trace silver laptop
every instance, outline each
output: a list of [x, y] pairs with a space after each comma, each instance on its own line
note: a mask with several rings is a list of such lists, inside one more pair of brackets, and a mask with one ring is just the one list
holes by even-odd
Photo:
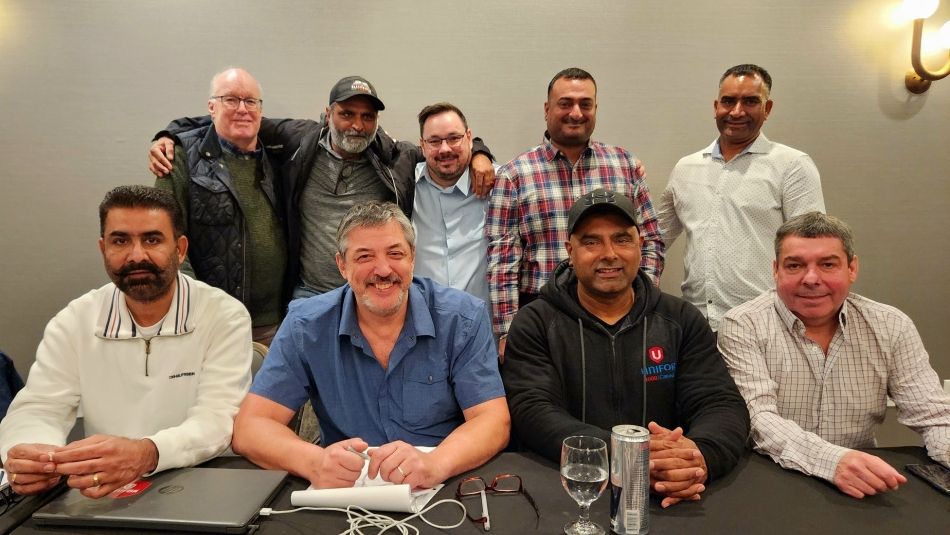
[[107, 527], [159, 530], [178, 530], [220, 533], [245, 533], [262, 508], [278, 491], [287, 476], [287, 472], [255, 469], [186, 468], [164, 472], [147, 480], [152, 485], [134, 496], [118, 498], [108, 496], [95, 500], [83, 496], [73, 488], [33, 513], [33, 520], [40, 526]]

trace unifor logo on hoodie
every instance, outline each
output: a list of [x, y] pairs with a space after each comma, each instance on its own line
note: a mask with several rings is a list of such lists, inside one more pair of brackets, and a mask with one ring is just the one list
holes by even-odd
[[645, 378], [645, 382], [653, 382], [675, 378], [676, 362], [664, 363], [665, 352], [662, 346], [652, 346], [647, 351], [647, 356], [652, 365], [641, 368], [641, 373]]

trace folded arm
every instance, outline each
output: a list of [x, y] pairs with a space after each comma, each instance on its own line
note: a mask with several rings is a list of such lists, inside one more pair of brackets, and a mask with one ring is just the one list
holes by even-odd
[[564, 390], [560, 373], [551, 358], [543, 319], [530, 307], [521, 311], [512, 325], [506, 349], [507, 355], [502, 373], [509, 401], [513, 428], [524, 445], [554, 462], [559, 462], [561, 444], [566, 437], [574, 435], [588, 435], [597, 437], [609, 443], [610, 435], [608, 430], [583, 422], [570, 413], [567, 407], [567, 394]]
[[[233, 419], [240, 403], [250, 384], [250, 368], [252, 357], [251, 334], [251, 321], [245, 308], [235, 301], [228, 301], [229, 308], [218, 310], [213, 320], [202, 326], [204, 333], [214, 333], [212, 343], [208, 344], [201, 364], [197, 394], [194, 405], [188, 410], [185, 420], [179, 425], [161, 430], [147, 438], [155, 444], [160, 456], [154, 472], [174, 468], [195, 465], [223, 452], [229, 446], [233, 425]], [[188, 336], [199, 336], [197, 331]]]
[[486, 401], [463, 411], [465, 422], [453, 431], [431, 452], [425, 453], [401, 441], [387, 444], [370, 451], [371, 460], [368, 473], [371, 478], [379, 474], [386, 480], [398, 484], [408, 484], [415, 488], [430, 488], [457, 474], [470, 470], [482, 465], [503, 449], [508, 441], [510, 421], [506, 399], [502, 397]]
[[778, 385], [770, 375], [763, 347], [759, 343], [753, 326], [748, 318], [734, 318], [727, 315], [720, 324], [719, 339], [719, 348], [740, 392], [745, 400], [750, 414], [753, 446], [756, 450], [768, 455], [781, 466], [832, 481], [838, 464], [849, 449], [830, 443], [814, 433], [805, 431], [795, 421], [783, 417], [778, 410]]

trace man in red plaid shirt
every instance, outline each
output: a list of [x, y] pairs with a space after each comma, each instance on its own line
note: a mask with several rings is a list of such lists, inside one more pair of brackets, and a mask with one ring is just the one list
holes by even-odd
[[590, 140], [596, 121], [596, 83], [590, 73], [578, 68], [568, 68], [555, 75], [548, 87], [548, 99], [544, 106], [547, 129], [543, 143], [517, 157], [498, 170], [496, 183], [491, 195], [485, 228], [489, 243], [488, 276], [493, 313], [493, 328], [501, 338], [499, 353], [503, 355], [506, 334], [512, 319], [519, 308], [534, 299], [556, 265], [564, 259], [568, 212], [575, 199], [598, 187], [621, 193], [630, 198], [639, 211], [637, 225], [643, 237], [641, 266], [654, 283], [658, 284], [664, 263], [664, 248], [650, 196], [637, 160], [625, 149]]

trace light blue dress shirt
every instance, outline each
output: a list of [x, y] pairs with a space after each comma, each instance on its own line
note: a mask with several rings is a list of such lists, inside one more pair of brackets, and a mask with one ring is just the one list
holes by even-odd
[[416, 185], [412, 221], [417, 235], [415, 269], [415, 275], [429, 278], [443, 285], [465, 291], [487, 302], [489, 298], [488, 284], [486, 279], [488, 241], [484, 235], [484, 227], [489, 199], [480, 199], [470, 191], [469, 170], [465, 171], [454, 186], [444, 188], [435, 183], [428, 174], [426, 163], [422, 162], [416, 166]]

